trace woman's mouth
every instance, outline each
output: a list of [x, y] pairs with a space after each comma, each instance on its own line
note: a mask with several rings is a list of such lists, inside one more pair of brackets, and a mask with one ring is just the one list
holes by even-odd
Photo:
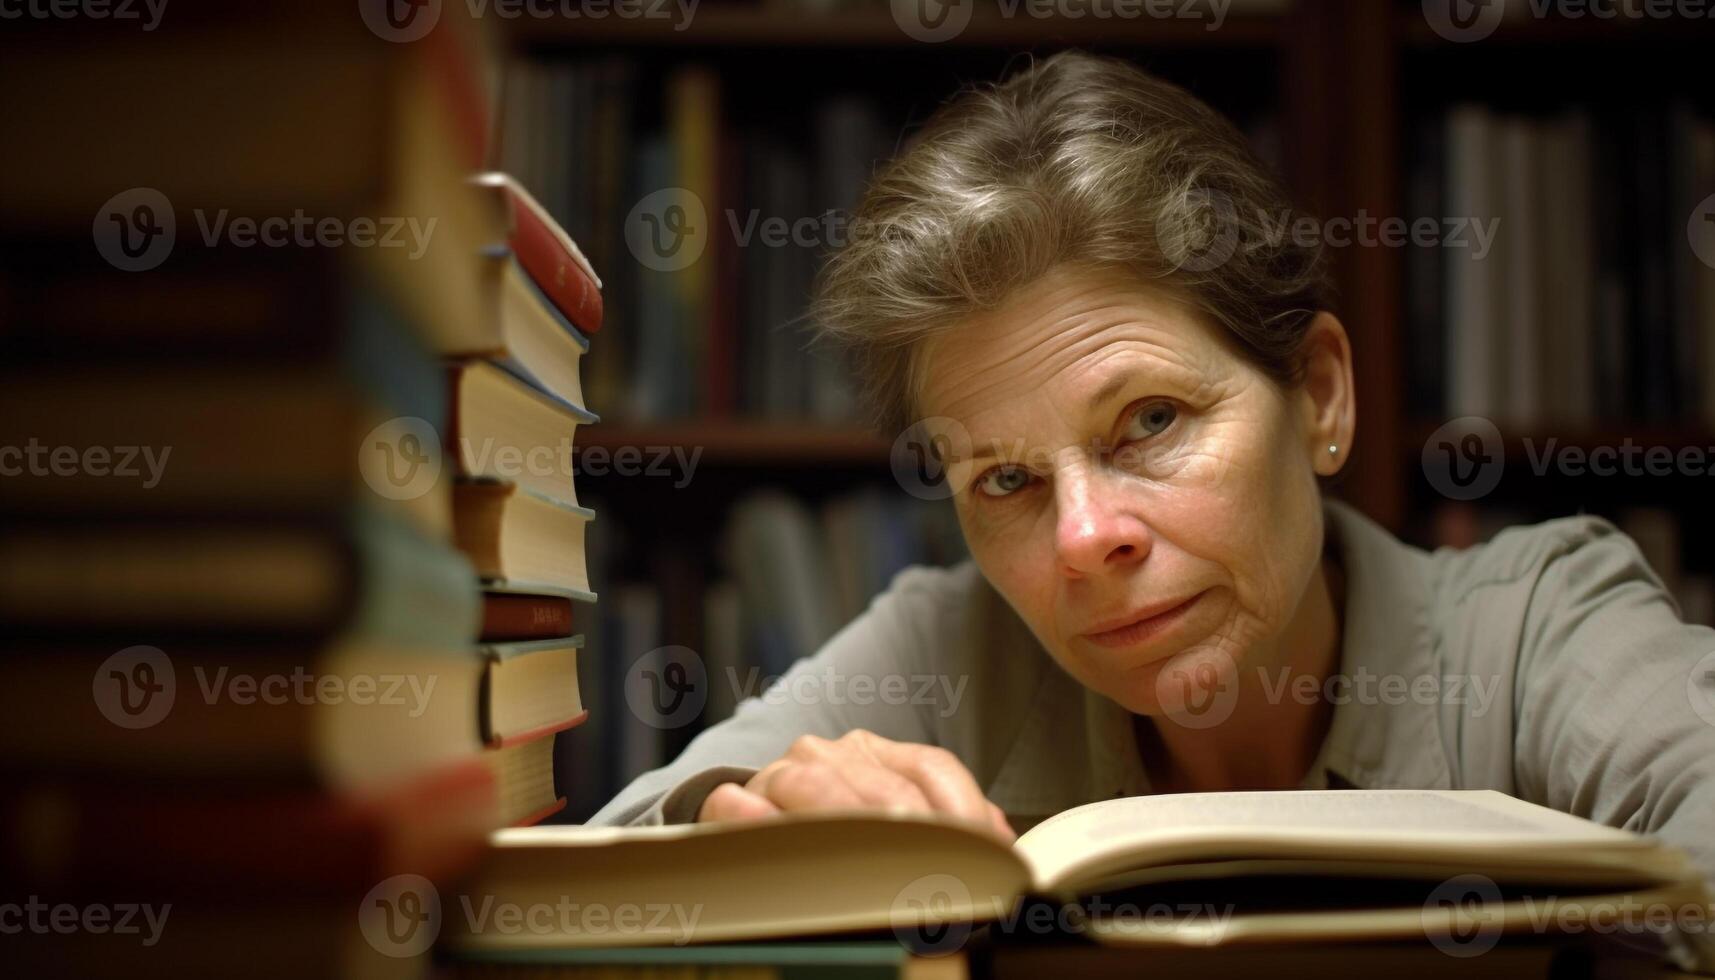
[[1099, 625], [1097, 629], [1082, 634], [1084, 639], [1106, 648], [1127, 648], [1150, 641], [1168, 632], [1184, 621], [1193, 608], [1205, 594], [1206, 590], [1181, 600], [1173, 600], [1137, 610]]

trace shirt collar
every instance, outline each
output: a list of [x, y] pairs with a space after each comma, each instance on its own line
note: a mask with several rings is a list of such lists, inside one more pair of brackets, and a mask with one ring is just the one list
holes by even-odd
[[[1012, 747], [989, 783], [989, 797], [1010, 815], [1046, 816], [1085, 802], [1151, 792], [1135, 740], [1131, 714], [1112, 700], [1085, 688], [1052, 661], [1008, 607], [1008, 630], [1028, 638], [1025, 645], [1046, 663]], [[1342, 565], [1345, 583], [1340, 677], [1368, 684], [1366, 694], [1374, 694], [1382, 677], [1399, 676], [1406, 682], [1435, 673], [1428, 559], [1346, 504], [1328, 500], [1324, 506], [1327, 547]], [[1448, 788], [1452, 779], [1442, 749], [1436, 705], [1411, 699], [1347, 696], [1335, 707], [1326, 738], [1302, 784], [1304, 788], [1351, 786], [1362, 788]]]
[[1364, 515], [1341, 502], [1325, 503], [1328, 540], [1343, 569], [1346, 589], [1340, 674], [1351, 682], [1349, 692], [1361, 693], [1336, 706], [1327, 736], [1313, 769], [1334, 773], [1361, 788], [1450, 788], [1452, 775], [1443, 752], [1437, 704], [1412, 697], [1374, 697], [1383, 679], [1397, 676], [1408, 689], [1417, 678], [1437, 674], [1431, 613], [1432, 584], [1429, 555], [1403, 543]]

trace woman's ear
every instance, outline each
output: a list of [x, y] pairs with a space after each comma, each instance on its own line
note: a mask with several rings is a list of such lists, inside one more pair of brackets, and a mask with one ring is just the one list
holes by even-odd
[[1319, 475], [1330, 476], [1338, 472], [1350, 454], [1355, 429], [1356, 409], [1351, 347], [1345, 327], [1332, 313], [1323, 312], [1316, 315], [1306, 334], [1301, 348], [1304, 368], [1300, 402], [1314, 468]]

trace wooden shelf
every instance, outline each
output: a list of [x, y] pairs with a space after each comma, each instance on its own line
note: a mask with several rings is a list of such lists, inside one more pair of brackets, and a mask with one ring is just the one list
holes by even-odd
[[725, 422], [643, 425], [599, 423], [578, 428], [577, 451], [600, 447], [610, 453], [626, 447], [637, 447], [647, 455], [657, 446], [702, 451], [699, 461], [744, 465], [782, 465], [805, 466], [846, 465], [886, 466], [890, 445], [869, 430], [851, 427], [733, 421]]
[[658, 19], [606, 17], [600, 20], [557, 18], [523, 18], [505, 23], [513, 41], [530, 46], [692, 46], [920, 48], [927, 52], [946, 47], [1028, 47], [1045, 43], [1183, 48], [1224, 47], [1257, 48], [1279, 44], [1284, 34], [1281, 17], [1230, 16], [1217, 31], [1198, 20], [1141, 17], [1126, 19], [1003, 17], [994, 12], [978, 12], [956, 37], [937, 43], [923, 43], [906, 34], [886, 8], [824, 14], [783, 12], [759, 7], [724, 7], [700, 6], [687, 29], [675, 30], [674, 22]]

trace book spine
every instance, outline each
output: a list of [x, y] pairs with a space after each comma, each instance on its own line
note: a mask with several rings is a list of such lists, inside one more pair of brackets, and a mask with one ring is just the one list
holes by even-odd
[[497, 594], [485, 594], [481, 630], [484, 641], [512, 641], [542, 639], [570, 636], [573, 631], [572, 600], [562, 597]]
[[511, 203], [514, 228], [508, 241], [521, 266], [545, 296], [574, 325], [587, 333], [596, 333], [602, 325], [603, 303], [600, 290], [569, 253], [564, 250], [543, 218], [513, 196]]

